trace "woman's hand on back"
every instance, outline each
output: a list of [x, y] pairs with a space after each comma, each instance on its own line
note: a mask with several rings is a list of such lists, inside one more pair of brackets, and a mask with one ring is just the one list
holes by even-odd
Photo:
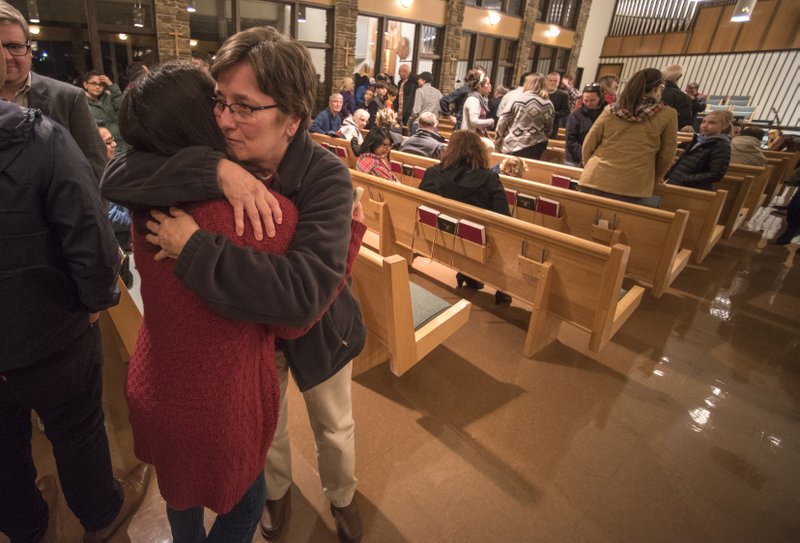
[[275, 224], [282, 224], [282, 214], [279, 203], [260, 180], [236, 163], [229, 160], [220, 160], [217, 172], [221, 190], [234, 209], [235, 227], [238, 236], [244, 235], [244, 219], [245, 213], [253, 226], [254, 234], [257, 240], [263, 239], [263, 232], [265, 228], [268, 237], [275, 237]]
[[158, 261], [168, 258], [177, 259], [183, 248], [191, 237], [199, 228], [192, 216], [177, 208], [171, 207], [169, 216], [157, 210], [151, 210], [151, 215], [154, 220], [148, 221], [146, 225], [149, 232], [146, 236], [147, 241], [161, 248], [154, 258]]

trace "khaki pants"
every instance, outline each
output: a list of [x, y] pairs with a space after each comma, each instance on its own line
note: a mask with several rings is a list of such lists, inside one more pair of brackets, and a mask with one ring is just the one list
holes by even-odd
[[[324, 493], [335, 507], [345, 507], [351, 503], [356, 488], [355, 463], [354, 424], [352, 413], [351, 387], [352, 361], [332, 377], [303, 393], [311, 428], [314, 434], [319, 472]], [[288, 404], [286, 395], [289, 371], [284, 355], [276, 350], [275, 358], [280, 384], [281, 399], [279, 417], [275, 435], [267, 456], [265, 466], [268, 499], [275, 500], [285, 495], [291, 484], [291, 451], [288, 427]]]

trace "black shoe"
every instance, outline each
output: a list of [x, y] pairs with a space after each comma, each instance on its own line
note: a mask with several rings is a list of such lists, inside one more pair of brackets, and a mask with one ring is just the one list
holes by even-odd
[[506, 304], [510, 304], [512, 301], [512, 297], [509, 295], [500, 291], [496, 291], [495, 298], [495, 305]]
[[464, 284], [469, 288], [473, 290], [480, 290], [484, 288], [484, 284], [463, 274], [459, 271], [456, 276], [457, 284], [459, 288]]
[[126, 255], [122, 262], [119, 274], [127, 288], [130, 289], [133, 287], [134, 280], [132, 272], [130, 270], [130, 256]]
[[362, 524], [355, 500], [352, 500], [350, 504], [344, 507], [336, 507], [331, 504], [331, 511], [335, 520], [337, 533], [342, 543], [357, 543], [361, 540], [363, 531]]
[[782, 235], [775, 239], [775, 243], [778, 245], [786, 245], [790, 243], [792, 239], [796, 236], [796, 232], [786, 231]]
[[276, 500], [267, 500], [263, 509], [260, 521], [260, 530], [263, 537], [268, 540], [272, 540], [278, 538], [284, 529], [286, 524], [286, 519], [291, 508], [290, 488], [284, 496]]

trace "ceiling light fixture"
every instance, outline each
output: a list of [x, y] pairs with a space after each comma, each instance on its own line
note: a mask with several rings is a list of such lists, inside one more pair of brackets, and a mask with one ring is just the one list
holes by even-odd
[[186, 10], [190, 13], [195, 13], [196, 11], [195, 3], [194, 1], [190, 1], [187, 6]]
[[38, 4], [37, 0], [27, 0], [28, 16], [28, 20], [32, 23], [40, 23], [40, 18]]
[[132, 7], [132, 12], [133, 26], [139, 28], [144, 28], [144, 9], [140, 1], [136, 1]]
[[400, 3], [401, 7], [406, 8], [408, 8], [412, 6], [413, 4], [413, 0], [400, 0]]
[[738, 0], [736, 4], [731, 18], [731, 22], [746, 22], [750, 21], [751, 16], [756, 4], [756, 0]]
[[488, 20], [489, 24], [493, 26], [496, 25], [500, 22], [501, 18], [501, 17], [497, 11], [491, 10], [488, 13]]
[[196, 47], [198, 44], [198, 40], [194, 39], [190, 39], [190, 47]]
[[555, 38], [559, 36], [561, 32], [561, 30], [558, 26], [554, 25], [551, 24], [545, 32], [545, 35], [548, 37]]
[[119, 35], [118, 33], [118, 37], [121, 41], [125, 41], [128, 39], [128, 35], [124, 33], [120, 33]]
[[297, 21], [301, 23], [305, 23], [307, 19], [306, 18], [306, 8], [305, 6], [301, 6], [298, 8], [298, 12]]
[[41, 30], [41, 28], [39, 26], [35, 25], [31, 25], [30, 24], [29, 29], [30, 34], [35, 35], [36, 35], [40, 34]]

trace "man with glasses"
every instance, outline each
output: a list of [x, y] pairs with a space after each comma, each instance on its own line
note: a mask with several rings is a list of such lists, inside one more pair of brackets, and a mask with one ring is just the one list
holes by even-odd
[[114, 84], [107, 76], [97, 71], [88, 71], [84, 76], [84, 87], [87, 97], [90, 110], [96, 121], [103, 124], [108, 131], [110, 131], [117, 143], [115, 152], [120, 153], [127, 150], [128, 146], [123, 140], [118, 128], [117, 119], [119, 109], [122, 98], [122, 93], [118, 85]]
[[6, 83], [0, 89], [0, 99], [22, 106], [41, 110], [46, 115], [69, 130], [79, 147], [90, 163], [98, 184], [105, 165], [105, 149], [96, 128], [96, 123], [89, 110], [85, 93], [72, 85], [31, 72], [32, 57], [31, 44], [31, 35], [26, 21], [19, 11], [7, 2], [0, 0], [0, 40], [3, 44], [3, 53], [7, 67]]

